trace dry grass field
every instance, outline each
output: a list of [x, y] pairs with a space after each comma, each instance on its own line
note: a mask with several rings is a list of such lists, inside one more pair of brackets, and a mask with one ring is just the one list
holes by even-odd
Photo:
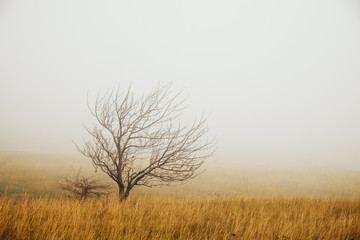
[[219, 197], [205, 198], [177, 198], [165, 197], [131, 199], [121, 204], [115, 200], [102, 200], [76, 201], [65, 199], [52, 199], [24, 197], [20, 198], [10, 197], [0, 197], [0, 239], [7, 239], [135, 239], [298, 239], [360, 239], [360, 200], [312, 199], [263, 199]]
[[91, 165], [83, 159], [70, 155], [62, 155], [31, 153], [0, 152], [0, 239], [218, 239], [360, 239], [360, 171], [324, 169], [246, 165], [238, 165], [211, 163], [206, 166], [207, 171], [187, 184], [172, 187], [148, 189], [142, 188], [136, 189], [125, 203], [120, 203], [113, 197], [82, 201], [66, 198], [56, 187], [59, 177], [66, 175], [73, 168], [83, 167], [85, 174], [91, 174]]

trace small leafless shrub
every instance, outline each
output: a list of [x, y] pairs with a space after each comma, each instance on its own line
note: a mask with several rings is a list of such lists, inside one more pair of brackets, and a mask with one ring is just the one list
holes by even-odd
[[61, 178], [58, 187], [63, 190], [67, 192], [72, 196], [81, 200], [85, 200], [90, 197], [98, 197], [110, 194], [111, 188], [111, 184], [107, 183], [103, 183], [98, 179], [95, 178], [95, 176], [87, 177], [81, 176], [81, 169], [74, 173], [72, 177], [67, 177]]

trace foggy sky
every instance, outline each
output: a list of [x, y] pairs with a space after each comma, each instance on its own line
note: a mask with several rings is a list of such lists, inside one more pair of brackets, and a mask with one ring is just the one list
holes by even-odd
[[174, 89], [184, 89], [184, 97], [188, 96], [189, 111], [184, 117], [199, 115], [204, 111], [210, 113], [209, 126], [211, 136], [216, 136], [218, 140], [217, 160], [225, 160], [360, 168], [360, 3], [356, 0], [285, 1], [251, 0], [246, 1], [154, 0], [150, 1], [40, 0], [0, 0], [0, 149], [65, 152], [76, 152], [73, 142], [88, 138], [81, 123], [89, 124], [93, 122], [86, 106], [86, 95], [92, 100], [99, 91], [103, 92], [117, 84], [126, 88], [131, 81], [133, 89], [140, 92], [147, 91], [158, 82], [172, 81]]

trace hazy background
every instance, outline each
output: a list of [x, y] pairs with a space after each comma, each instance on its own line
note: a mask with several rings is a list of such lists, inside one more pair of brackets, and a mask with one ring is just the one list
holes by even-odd
[[360, 169], [360, 2], [356, 0], [320, 0], [284, 1], [252, 0], [244, 1], [154, 0], [150, 1], [38, 0], [0, 0], [0, 149], [55, 152], [76, 152], [72, 140], [79, 141], [87, 137], [81, 123], [93, 123], [86, 106], [86, 95], [93, 99], [99, 91], [104, 91], [116, 84], [126, 88], [131, 81], [134, 89], [141, 92], [148, 90], [159, 81], [172, 81], [174, 89], [183, 89], [191, 106], [185, 118], [200, 114], [204, 111], [212, 113], [209, 120], [210, 135], [218, 137], [218, 150], [215, 159], [270, 164], [277, 163], [353, 168]]

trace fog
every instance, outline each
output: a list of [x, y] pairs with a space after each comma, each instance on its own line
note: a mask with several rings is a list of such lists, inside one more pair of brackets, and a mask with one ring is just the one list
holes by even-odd
[[190, 107], [184, 115], [185, 121], [206, 112], [210, 114], [209, 123], [209, 137], [216, 136], [218, 148], [213, 160], [219, 162], [224, 161], [351, 168], [360, 168], [360, 4], [357, 0], [249, 1], [164, 1], [156, 0], [152, 1], [38, 0], [0, 0], [0, 149], [51, 152], [76, 152], [73, 142], [88, 138], [82, 125], [94, 122], [86, 106], [86, 98], [94, 99], [99, 91], [103, 92], [117, 84], [126, 89], [131, 82], [134, 91], [146, 92], [159, 82], [173, 82], [174, 91], [182, 90]]

